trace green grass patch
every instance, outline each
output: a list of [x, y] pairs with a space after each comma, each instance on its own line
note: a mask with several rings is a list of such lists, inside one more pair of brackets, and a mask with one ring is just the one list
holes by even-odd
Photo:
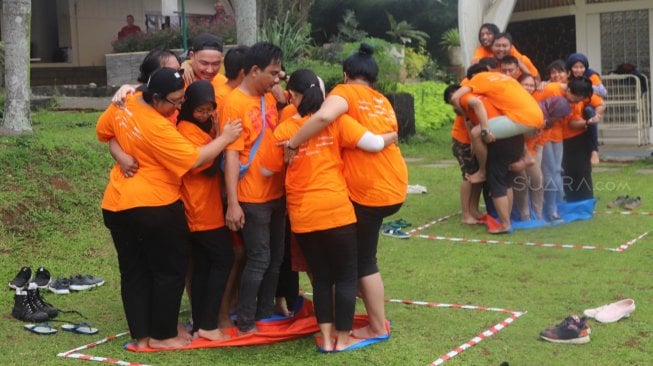
[[[593, 250], [538, 248], [502, 244], [488, 245], [419, 239], [399, 240], [382, 236], [379, 246], [379, 263], [386, 285], [386, 297], [506, 308], [529, 312], [505, 329], [446, 363], [452, 365], [497, 365], [506, 360], [512, 365], [568, 365], [585, 364], [608, 365], [648, 365], [653, 363], [652, 329], [653, 303], [652, 237], [646, 237], [622, 253]], [[104, 277], [107, 284], [97, 289], [65, 296], [47, 295], [47, 300], [60, 308], [79, 310], [101, 333], [91, 338], [60, 331], [56, 336], [41, 337], [22, 330], [23, 323], [10, 318], [13, 296], [9, 290], [0, 300], [4, 313], [0, 328], [0, 363], [9, 365], [20, 364], [68, 365], [82, 362], [56, 358], [56, 354], [127, 329], [119, 293], [119, 277], [115, 251], [107, 229], [102, 225], [100, 202], [112, 162], [106, 146], [96, 141], [94, 127], [98, 114], [40, 112], [34, 115], [34, 136], [25, 137], [0, 137], [0, 218], [0, 272], [7, 283], [23, 265], [47, 267], [55, 277], [86, 273]], [[129, 353], [121, 347], [127, 339], [119, 339], [84, 352], [88, 354], [156, 365], [203, 364], [249, 365], [254, 364], [287, 365], [425, 365], [506, 318], [509, 314], [468, 310], [432, 308], [386, 303], [387, 316], [392, 322], [393, 336], [389, 342], [356, 352], [329, 355], [317, 354], [312, 337], [268, 346], [140, 354]], [[604, 215], [605, 204], [620, 194], [643, 197], [642, 211], [653, 211], [651, 177], [640, 170], [651, 169], [651, 160], [628, 164], [603, 164], [613, 170], [594, 174], [598, 213], [594, 219], [556, 227], [521, 231], [498, 238], [502, 240], [582, 244], [615, 247], [653, 228], [653, 217]], [[410, 183], [428, 186], [429, 194], [409, 197], [396, 218], [402, 217], [417, 226], [457, 211], [460, 173], [451, 158], [449, 128], [426, 130], [417, 129], [420, 134], [402, 145], [402, 151], [409, 160]], [[628, 318], [613, 324], [592, 323], [591, 343], [581, 346], [555, 345], [538, 340], [539, 331], [571, 314], [581, 314], [583, 309], [630, 297], [635, 299], [638, 309]], [[425, 234], [495, 240], [480, 227], [462, 226], [455, 217], [424, 230]], [[453, 165], [434, 169], [433, 164], [442, 164], [444, 159]], [[302, 276], [302, 289], [310, 291], [306, 278]], [[75, 316], [64, 314], [60, 318], [79, 321]]]

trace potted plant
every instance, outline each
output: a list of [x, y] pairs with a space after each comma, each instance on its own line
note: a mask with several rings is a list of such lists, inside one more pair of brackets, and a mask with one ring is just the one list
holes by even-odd
[[451, 28], [443, 33], [440, 38], [440, 45], [447, 51], [451, 65], [457, 66], [462, 64], [461, 52], [460, 47], [460, 37], [459, 32], [457, 28]]

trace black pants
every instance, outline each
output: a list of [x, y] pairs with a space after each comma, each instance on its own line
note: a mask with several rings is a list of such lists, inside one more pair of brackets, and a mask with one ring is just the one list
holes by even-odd
[[279, 278], [276, 293], [276, 297], [284, 297], [289, 311], [295, 311], [294, 307], [299, 291], [299, 273], [292, 270], [291, 248], [291, 235], [290, 220], [286, 217], [286, 231], [284, 239], [284, 254], [282, 263], [279, 270]]
[[193, 268], [192, 283], [191, 287], [193, 296], [192, 306], [193, 326], [194, 331], [200, 329], [213, 330], [218, 328], [218, 314], [228, 278], [234, 261], [234, 253], [226, 226], [214, 230], [200, 231], [191, 233]]
[[[352, 329], [356, 298], [357, 286], [356, 226], [351, 224], [341, 227], [308, 233], [296, 234], [298, 242], [304, 253], [305, 257], [313, 275], [313, 288], [316, 317], [319, 324], [328, 323], [334, 323], [337, 331], [347, 331]], [[335, 298], [333, 291], [335, 286]]]
[[104, 225], [110, 230], [117, 253], [121, 278], [121, 294], [125, 313], [132, 338], [138, 339], [148, 337], [156, 339], [165, 339], [177, 336], [177, 324], [187, 265], [189, 236], [183, 205], [180, 200], [170, 205], [157, 207], [142, 207], [116, 212], [103, 210]]
[[591, 158], [591, 148], [590, 143], [591, 135], [587, 131], [572, 138], [563, 140], [563, 158], [562, 162], [563, 174], [563, 185], [566, 202], [572, 202], [579, 201], [593, 198], [593, 190]]
[[379, 272], [377, 261], [377, 249], [380, 229], [384, 218], [397, 212], [403, 203], [393, 205], [376, 207], [365, 206], [352, 201], [355, 210], [357, 221], [356, 225], [357, 235], [358, 279]]
[[491, 196], [495, 198], [506, 196], [507, 189], [511, 187], [511, 183], [514, 179], [514, 173], [508, 170], [510, 165], [518, 160], [522, 157], [524, 149], [524, 135], [518, 135], [511, 137], [497, 140], [487, 145], [488, 152], [486, 166], [486, 173], [487, 177], [486, 184]]

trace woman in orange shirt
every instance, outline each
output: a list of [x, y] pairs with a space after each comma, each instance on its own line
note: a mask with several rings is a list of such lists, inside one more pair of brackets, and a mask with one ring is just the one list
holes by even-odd
[[[211, 340], [219, 340], [228, 337], [218, 329], [218, 313], [234, 258], [234, 254], [229, 237], [229, 233], [225, 225], [222, 203], [222, 188], [221, 179], [218, 173], [218, 158], [213, 161], [191, 170], [183, 176], [181, 189], [188, 225], [191, 232], [192, 274], [192, 282], [191, 286], [193, 297], [192, 305], [193, 331], [197, 336]], [[210, 143], [216, 133], [213, 128], [216, 106], [214, 88], [208, 80], [199, 80], [194, 82], [186, 89], [184, 102], [182, 106], [177, 127], [178, 131], [194, 145], [200, 147]], [[225, 142], [223, 148], [239, 136], [229, 124], [223, 131]]]
[[[356, 210], [358, 245], [358, 268], [359, 286], [370, 321], [370, 326], [353, 332], [355, 336], [361, 338], [371, 338], [387, 335], [384, 307], [384, 289], [376, 258], [379, 233], [383, 218], [397, 212], [405, 200], [407, 191], [408, 175], [407, 168], [399, 148], [395, 143], [377, 153], [371, 153], [356, 149], [343, 151], [343, 159], [345, 163], [345, 176], [350, 197]], [[287, 156], [291, 156], [301, 144], [344, 114], [348, 114], [371, 132], [377, 134], [399, 131], [394, 110], [385, 96], [372, 88], [378, 76], [378, 67], [373, 57], [373, 49], [368, 45], [363, 43], [357, 52], [343, 62], [344, 82], [333, 89], [320, 108], [287, 143], [286, 152]]]
[[[397, 132], [391, 132], [381, 135], [374, 135], [351, 117], [345, 114], [301, 145], [287, 168], [285, 181], [287, 206], [293, 231], [310, 267], [312, 273], [316, 315], [323, 338], [321, 351], [334, 351], [352, 350], [369, 344], [350, 337], [355, 307], [357, 276], [356, 214], [348, 193], [341, 152], [358, 148], [376, 152], [397, 140]], [[278, 141], [286, 141], [296, 133], [312, 114], [318, 111], [324, 99], [317, 76], [311, 70], [301, 69], [293, 73], [288, 84], [292, 102], [297, 108], [298, 114], [279, 125], [273, 134]], [[268, 154], [263, 164], [264, 175], [283, 171], [283, 151], [277, 148], [276, 153]], [[380, 340], [388, 339], [386, 335]]]
[[[186, 270], [189, 234], [180, 192], [183, 175], [190, 170], [206, 164], [216, 157], [227, 143], [224, 135], [199, 148], [187, 141], [166, 118], [174, 113], [182, 103], [184, 94], [184, 82], [177, 70], [163, 67], [152, 74], [143, 93], [128, 97], [124, 110], [110, 106], [99, 119], [96, 128], [98, 140], [106, 142], [115, 137], [121, 147], [139, 162], [139, 170], [131, 177], [126, 177], [116, 163], [112, 169], [102, 202], [104, 223], [110, 231], [116, 248], [121, 276], [121, 291], [123, 304], [131, 335], [139, 348], [176, 348], [188, 345], [191, 341], [191, 334], [178, 331], [177, 323]], [[241, 130], [239, 122], [233, 127], [238, 135]]]

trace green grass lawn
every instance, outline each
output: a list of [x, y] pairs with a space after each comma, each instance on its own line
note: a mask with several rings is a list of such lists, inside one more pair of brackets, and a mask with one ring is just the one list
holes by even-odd
[[[653, 232], [622, 253], [599, 250], [561, 249], [499, 244], [488, 245], [412, 238], [406, 241], [382, 236], [379, 248], [379, 260], [388, 298], [505, 308], [527, 312], [510, 326], [445, 363], [452, 365], [497, 365], [506, 360], [512, 365], [653, 365], [652, 321], [653, 317]], [[47, 300], [60, 308], [81, 311], [101, 333], [92, 337], [61, 332], [52, 336], [38, 336], [22, 330], [23, 323], [12, 318], [13, 294], [8, 289], [0, 299], [3, 320], [0, 324], [0, 363], [4, 365], [25, 364], [85, 364], [81, 361], [57, 358], [56, 354], [126, 330], [120, 297], [116, 255], [108, 232], [102, 223], [99, 204], [111, 164], [107, 146], [96, 142], [94, 128], [98, 114], [38, 112], [34, 117], [34, 137], [0, 137], [0, 273], [6, 284], [23, 265], [44, 266], [55, 276], [68, 276], [79, 273], [103, 276], [107, 284], [95, 290], [58, 296], [47, 293]], [[316, 352], [312, 337], [266, 346], [141, 354], [133, 354], [122, 349], [126, 336], [82, 353], [156, 365], [202, 364], [247, 365], [261, 364], [282, 365], [426, 365], [508, 317], [506, 313], [429, 307], [389, 303], [385, 307], [394, 331], [390, 342], [350, 353], [324, 355]], [[598, 213], [594, 219], [561, 226], [520, 231], [497, 238], [486, 234], [482, 227], [461, 226], [456, 216], [428, 228], [421, 233], [454, 237], [576, 244], [615, 247], [653, 228], [652, 216], [607, 215], [604, 206], [620, 193], [643, 197], [642, 212], [653, 211], [651, 177], [640, 171], [653, 168], [652, 160], [627, 164], [602, 164], [608, 170], [594, 174]], [[417, 137], [401, 146], [405, 156], [412, 158], [409, 163], [410, 183], [429, 187], [427, 195], [410, 196], [398, 215], [417, 226], [458, 211], [458, 167], [428, 167], [452, 159], [447, 129], [425, 137]], [[582, 310], [624, 298], [634, 298], [638, 307], [631, 317], [609, 325], [591, 321], [592, 341], [585, 345], [552, 344], [538, 340], [539, 331], [571, 314], [582, 314]], [[65, 313], [59, 318], [78, 322], [84, 319]], [[302, 289], [310, 291], [306, 279], [302, 276]]]

